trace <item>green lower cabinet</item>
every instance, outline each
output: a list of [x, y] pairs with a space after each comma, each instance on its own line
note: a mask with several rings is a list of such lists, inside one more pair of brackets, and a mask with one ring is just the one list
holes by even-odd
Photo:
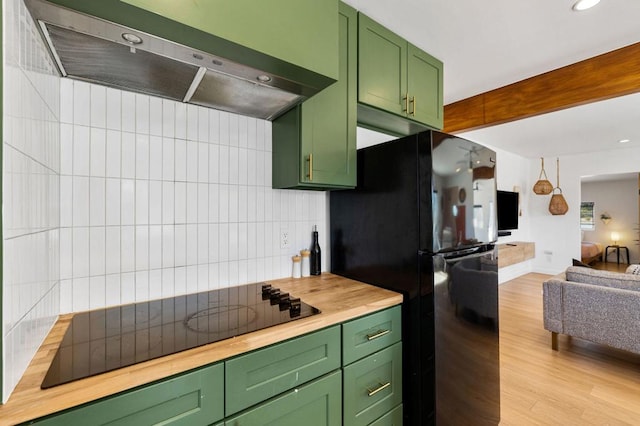
[[344, 401], [343, 406], [343, 417], [345, 426], [356, 425], [367, 425], [388, 413], [402, 402], [402, 344], [399, 342], [391, 346], [343, 368], [344, 379], [343, 384]]
[[329, 328], [300, 337], [243, 355], [236, 357], [225, 362], [225, 373], [226, 381], [225, 385], [226, 405], [225, 412], [226, 416], [232, 415], [244, 409], [301, 385], [322, 375], [340, 368], [341, 362], [340, 337], [340, 326], [334, 326]]
[[342, 331], [343, 366], [349, 364], [373, 353], [377, 351], [385, 348], [401, 340], [401, 307], [397, 306], [392, 308], [356, 319], [343, 324]]
[[272, 187], [279, 188], [315, 189], [320, 190], [329, 189], [352, 188], [356, 186], [356, 135], [357, 107], [356, 103], [357, 13], [354, 9], [340, 2], [339, 9], [339, 80], [313, 97], [274, 120], [272, 126]]
[[233, 418], [226, 420], [225, 426], [255, 426], [259, 425], [288, 426], [312, 425], [317, 426], [336, 426], [341, 425], [342, 417], [342, 398], [341, 389], [342, 375], [339, 370], [326, 376], [294, 389], [255, 407], [248, 410]]
[[370, 426], [403, 426], [403, 412], [402, 405], [399, 405], [391, 411], [369, 425]]
[[44, 425], [77, 426], [95, 425], [126, 426], [154, 425], [159, 424], [177, 426], [182, 425], [186, 426], [209, 425], [224, 419], [224, 371], [223, 364], [217, 364], [132, 391], [125, 392], [115, 396], [36, 421], [32, 424]]

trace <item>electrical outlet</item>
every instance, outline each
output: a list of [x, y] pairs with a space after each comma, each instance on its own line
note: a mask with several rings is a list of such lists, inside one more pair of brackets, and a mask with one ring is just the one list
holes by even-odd
[[289, 232], [287, 228], [281, 228], [280, 233], [280, 245], [281, 249], [285, 249], [290, 248], [290, 236]]

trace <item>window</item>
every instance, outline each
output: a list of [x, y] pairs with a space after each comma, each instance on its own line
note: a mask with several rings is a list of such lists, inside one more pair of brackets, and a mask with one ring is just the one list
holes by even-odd
[[580, 228], [583, 230], [591, 230], [595, 229], [594, 212], [594, 202], [581, 202], [580, 213]]

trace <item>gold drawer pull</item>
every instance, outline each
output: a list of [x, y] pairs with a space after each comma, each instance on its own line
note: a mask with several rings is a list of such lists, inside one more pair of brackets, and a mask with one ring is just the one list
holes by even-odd
[[417, 106], [417, 102], [415, 98], [416, 97], [411, 97], [409, 101], [409, 103], [413, 105], [413, 109], [409, 112], [409, 115], [414, 116], [415, 116]]
[[375, 389], [371, 390], [372, 389], [367, 388], [368, 394], [369, 397], [374, 396], [374, 395], [390, 386], [391, 386], [391, 382], [390, 382], [383, 383], [379, 383], [380, 386]]
[[378, 330], [378, 331], [372, 334], [367, 334], [366, 336], [368, 341], [370, 341], [381, 337], [391, 332], [389, 331], [391, 330]]

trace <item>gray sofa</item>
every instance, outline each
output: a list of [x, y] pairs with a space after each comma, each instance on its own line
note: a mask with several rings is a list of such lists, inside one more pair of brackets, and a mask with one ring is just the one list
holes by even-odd
[[543, 283], [543, 298], [544, 328], [552, 333], [552, 349], [558, 350], [557, 338], [558, 334], [564, 334], [640, 354], [640, 275], [610, 272], [581, 267], [569, 267], [565, 272], [549, 279]]

